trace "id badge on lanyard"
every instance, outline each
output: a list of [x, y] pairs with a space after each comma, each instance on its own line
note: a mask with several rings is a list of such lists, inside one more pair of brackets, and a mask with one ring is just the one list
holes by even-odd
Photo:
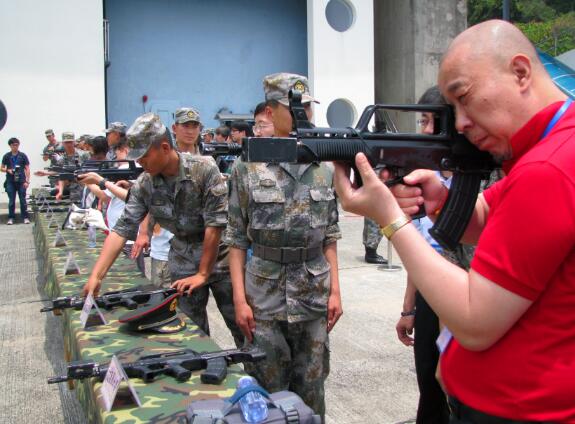
[[453, 338], [453, 336], [449, 329], [445, 326], [444, 326], [439, 336], [436, 341], [436, 344], [439, 350], [441, 356], [443, 354], [449, 345]]

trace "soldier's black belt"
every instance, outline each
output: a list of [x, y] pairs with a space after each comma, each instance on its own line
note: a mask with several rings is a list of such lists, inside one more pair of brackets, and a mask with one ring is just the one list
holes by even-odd
[[253, 243], [252, 245], [253, 251], [253, 255], [263, 259], [281, 263], [283, 264], [296, 263], [300, 263], [317, 258], [318, 257], [323, 254], [323, 245], [308, 248], [298, 247], [286, 247], [280, 248], [261, 245]]

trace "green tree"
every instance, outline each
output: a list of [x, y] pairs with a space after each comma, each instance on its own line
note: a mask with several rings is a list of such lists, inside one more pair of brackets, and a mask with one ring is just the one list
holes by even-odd
[[547, 53], [556, 56], [570, 50], [575, 49], [575, 12], [571, 12], [559, 16], [555, 19], [545, 22], [535, 22], [523, 24], [519, 22], [517, 25], [536, 46]]
[[[512, 0], [510, 6], [510, 18], [527, 36], [537, 47], [554, 56], [575, 48], [575, 1], [571, 0]], [[502, 17], [502, 8], [503, 0], [468, 0], [468, 25], [473, 25], [483, 21]]]
[[[510, 17], [512, 22], [518, 22], [525, 23], [535, 21], [544, 21], [552, 19], [557, 15], [557, 11], [544, 0], [512, 0], [510, 6]], [[502, 18], [502, 0], [468, 0], [468, 23], [470, 26], [483, 21], [491, 19]]]

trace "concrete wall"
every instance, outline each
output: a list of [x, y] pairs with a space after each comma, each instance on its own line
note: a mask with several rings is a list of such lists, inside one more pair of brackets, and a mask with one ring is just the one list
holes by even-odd
[[[46, 143], [44, 132], [46, 128], [53, 128], [59, 140], [63, 131], [73, 131], [78, 135], [84, 133], [100, 133], [105, 128], [103, 35], [102, 22], [102, 0], [52, 0], [48, 1], [28, 0], [0, 0], [0, 37], [2, 48], [0, 72], [0, 96], [8, 109], [8, 120], [6, 126], [0, 133], [0, 152], [8, 152], [7, 140], [12, 136], [21, 140], [21, 150], [29, 156], [32, 171], [46, 166], [41, 157], [41, 152]], [[46, 182], [44, 178], [32, 177], [32, 187]], [[2, 202], [8, 199], [3, 191], [0, 197]]]
[[416, 103], [425, 90], [436, 83], [439, 63], [442, 55], [453, 38], [466, 28], [467, 14], [467, 2], [463, 0], [444, 0], [440, 2], [432, 0], [375, 0], [374, 6], [375, 22], [375, 98], [378, 103]]
[[[110, 65], [107, 70], [108, 121], [123, 121], [128, 124], [145, 111], [172, 110], [167, 116], [162, 115], [167, 125], [172, 125], [172, 114], [179, 106], [193, 106], [198, 108], [204, 124], [210, 127], [217, 125], [214, 116], [223, 107], [235, 113], [251, 113], [264, 98], [262, 80], [265, 75], [282, 71], [307, 74], [307, 51], [306, 0], [121, 0], [106, 0], [106, 17], [109, 21], [110, 45]], [[148, 102], [143, 105], [142, 95], [148, 95]]]

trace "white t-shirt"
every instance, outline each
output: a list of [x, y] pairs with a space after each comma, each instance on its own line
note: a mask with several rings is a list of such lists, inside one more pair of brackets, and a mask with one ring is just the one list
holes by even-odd
[[124, 201], [117, 197], [110, 191], [107, 188], [104, 192], [110, 199], [107, 210], [107, 219], [109, 230], [113, 229], [121, 215], [126, 205]]
[[160, 227], [160, 230], [158, 234], [153, 234], [151, 240], [151, 245], [150, 256], [154, 259], [163, 261], [167, 261], [170, 248], [170, 241], [173, 236], [173, 234], [169, 231]]

